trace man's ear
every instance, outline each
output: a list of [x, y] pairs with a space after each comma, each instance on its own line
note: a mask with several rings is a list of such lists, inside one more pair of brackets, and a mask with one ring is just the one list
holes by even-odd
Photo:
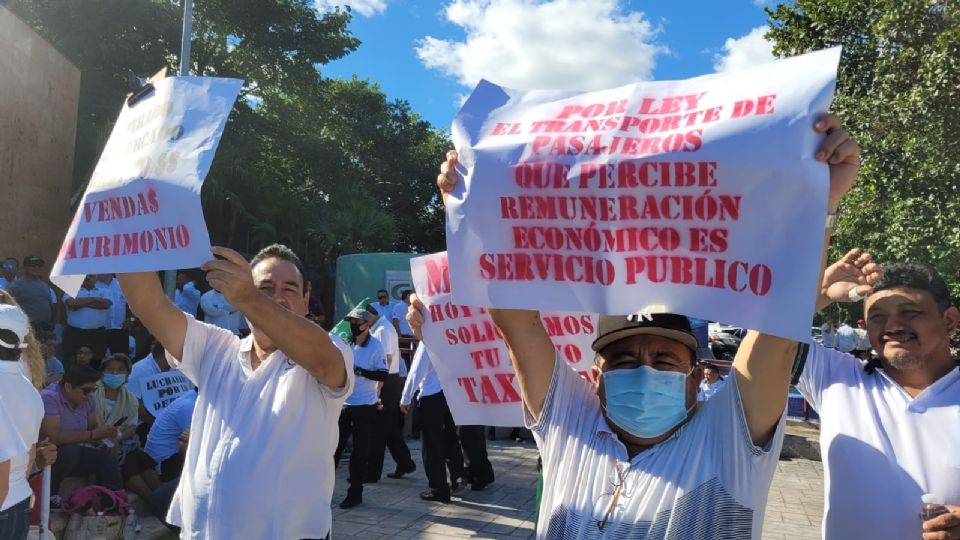
[[946, 325], [947, 331], [950, 337], [955, 333], [960, 325], [960, 309], [954, 306], [951, 306], [945, 310], [943, 314], [943, 318]]
[[596, 387], [599, 385], [600, 378], [602, 373], [601, 372], [600, 367], [595, 364], [595, 365], [590, 368], [590, 373]]

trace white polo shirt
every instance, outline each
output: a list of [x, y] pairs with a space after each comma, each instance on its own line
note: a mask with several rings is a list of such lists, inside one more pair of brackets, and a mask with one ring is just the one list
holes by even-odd
[[836, 348], [837, 344], [837, 339], [836, 328], [831, 329], [830, 325], [824, 323], [821, 328], [822, 343], [824, 347], [832, 348]]
[[[363, 347], [356, 344], [350, 345], [353, 352], [354, 367], [372, 371], [387, 370], [384, 351], [379, 341], [371, 335]], [[344, 403], [351, 406], [374, 405], [379, 401], [376, 381], [358, 375], [352, 392]]]
[[388, 373], [395, 374], [406, 375], [406, 367], [404, 362], [400, 355], [399, 341], [399, 337], [391, 322], [385, 318], [379, 318], [371, 329], [371, 335], [381, 342], [385, 355], [391, 355], [392, 359], [392, 363], [388, 364]]
[[381, 318], [391, 318], [393, 313], [395, 304], [391, 302], [386, 305], [381, 305], [378, 301], [371, 304], [376, 310]]
[[196, 316], [201, 298], [201, 293], [196, 287], [193, 281], [188, 281], [182, 288], [175, 290], [174, 303], [183, 311], [192, 316]]
[[191, 422], [191, 436], [181, 479], [166, 520], [182, 528], [181, 537], [207, 540], [236, 539], [281, 540], [324, 537], [330, 530], [334, 469], [333, 456], [338, 440], [337, 422], [345, 396], [351, 392], [354, 383], [352, 351], [338, 338], [331, 338], [343, 356], [348, 380], [342, 389], [329, 389], [278, 350], [268, 356], [254, 372], [251, 366], [252, 335], [242, 340], [225, 329], [198, 322], [189, 316], [183, 356], [178, 367], [200, 388]]
[[[26, 450], [7, 457], [10, 461], [10, 485], [7, 497], [0, 502], [0, 510], [5, 510], [31, 496], [32, 492], [27, 480], [27, 468], [29, 464], [28, 448], [37, 442], [41, 423], [44, 413], [43, 402], [38, 391], [24, 374], [21, 366], [26, 364], [20, 361], [0, 361], [0, 396], [3, 400], [3, 404], [16, 430], [16, 437], [21, 440]], [[12, 442], [13, 437], [8, 437], [4, 434], [0, 439], [12, 439], [4, 442], [3, 447]]]
[[853, 328], [848, 325], [844, 324], [837, 329], [836, 338], [836, 349], [841, 352], [847, 353], [855, 349], [858, 342], [858, 338]]
[[408, 335], [413, 335], [413, 331], [406, 320], [406, 316], [409, 307], [406, 303], [401, 301], [396, 304], [393, 311], [392, 319], [397, 320], [401, 334]]
[[231, 304], [219, 291], [212, 289], [202, 295], [200, 301], [200, 306], [204, 313], [205, 322], [231, 331], [237, 335], [239, 332], [239, 324], [238, 309]]
[[960, 504], [960, 371], [953, 369], [913, 399], [880, 368], [870, 375], [863, 370], [864, 363], [851, 355], [811, 344], [797, 388], [821, 416], [820, 440], [825, 480], [823, 535], [826, 540], [868, 539], [875, 540], [897, 540], [921, 537], [919, 513], [923, 493], [939, 494], [947, 504]]
[[[97, 309], [90, 307], [84, 307], [77, 309], [72, 309], [67, 307], [67, 325], [74, 328], [83, 329], [91, 329], [104, 328], [108, 321], [109, 309]], [[107, 289], [94, 287], [90, 289], [80, 288], [75, 298], [77, 299], [88, 298], [95, 298], [110, 299]], [[68, 300], [75, 297], [64, 294], [62, 299], [65, 304]]]
[[[681, 539], [685, 540], [760, 539], [766, 500], [782, 446], [785, 414], [781, 419], [767, 448], [753, 446], [745, 421], [735, 377], [704, 404], [671, 438], [629, 459], [626, 448], [604, 420], [595, 387], [568, 366], [563, 358], [558, 357], [540, 418], [535, 423], [525, 408], [526, 424], [532, 430], [542, 456], [544, 487], [537, 528], [538, 539]], [[622, 483], [616, 468], [621, 468], [623, 489], [602, 531], [598, 525], [608, 513], [617, 483]]]
[[418, 345], [411, 364], [410, 373], [405, 382], [400, 401], [401, 405], [410, 405], [415, 392], [419, 391], [419, 399], [442, 392], [442, 388], [438, 377], [432, 365], [427, 349], [421, 341]]
[[190, 428], [193, 413], [197, 396], [196, 392], [191, 390], [179, 397], [159, 414], [149, 431], [144, 451], [159, 464], [175, 454], [179, 451], [179, 437], [182, 432]]
[[[107, 312], [106, 328], [115, 330], [122, 328], [126, 318], [126, 302], [117, 278], [113, 278], [108, 284], [98, 280], [95, 285], [95, 288], [102, 290], [107, 298], [111, 300], [111, 305]], [[124, 352], [122, 351], [110, 351], [113, 352]]]
[[[23, 455], [29, 457], [29, 448], [24, 441], [16, 424], [7, 410], [2, 396], [0, 396], [0, 463], [9, 461], [11, 465], [20, 461]], [[8, 492], [5, 499], [0, 501], [0, 511], [5, 510], [17, 504], [21, 503], [30, 496], [28, 491], [25, 497], [19, 488], [19, 483], [26, 483], [26, 478], [22, 470], [15, 472], [11, 467], [8, 478], [4, 479], [12, 489]]]

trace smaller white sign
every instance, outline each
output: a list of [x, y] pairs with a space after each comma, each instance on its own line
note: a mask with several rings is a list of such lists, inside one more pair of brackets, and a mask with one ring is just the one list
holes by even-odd
[[[418, 296], [425, 305], [423, 338], [453, 417], [458, 425], [478, 425], [514, 427], [523, 425], [522, 401], [514, 370], [502, 337], [485, 309], [456, 305], [452, 301], [446, 252], [411, 259], [414, 286]], [[547, 312], [541, 314], [544, 325], [561, 358], [590, 382], [594, 356], [590, 346], [596, 333], [597, 319], [596, 314]]]
[[85, 274], [163, 270], [196, 267], [211, 259], [209, 238], [201, 207], [200, 194], [202, 183], [210, 167], [225, 124], [242, 84], [241, 80], [201, 77], [173, 77], [155, 81], [153, 93], [131, 106], [124, 104], [63, 242], [51, 273], [51, 280], [68, 294], [75, 295]]

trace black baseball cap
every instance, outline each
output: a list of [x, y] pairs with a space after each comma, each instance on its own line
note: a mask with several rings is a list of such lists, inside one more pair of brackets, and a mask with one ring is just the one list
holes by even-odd
[[593, 351], [598, 352], [611, 343], [620, 339], [634, 335], [643, 334], [661, 336], [678, 342], [695, 351], [698, 347], [698, 340], [693, 334], [689, 320], [686, 316], [668, 313], [659, 313], [648, 315], [600, 315], [597, 336], [592, 345]]

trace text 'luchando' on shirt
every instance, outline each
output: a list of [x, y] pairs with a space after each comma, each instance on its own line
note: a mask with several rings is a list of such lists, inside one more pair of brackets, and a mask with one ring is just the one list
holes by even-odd
[[953, 369], [913, 398], [880, 368], [870, 375], [863, 370], [864, 363], [853, 356], [812, 344], [806, 354], [806, 360], [797, 388], [820, 415], [820, 444], [824, 467], [825, 489], [823, 532], [825, 540], [845, 540], [855, 538], [890, 540], [920, 538], [922, 533], [918, 514], [923, 493], [937, 493], [947, 504], [960, 504], [960, 373]]
[[526, 425], [533, 430], [543, 461], [544, 487], [537, 528], [538, 539], [697, 540], [760, 540], [764, 509], [782, 444], [785, 414], [781, 418], [772, 439], [764, 449], [751, 442], [734, 376], [670, 438], [629, 459], [626, 447], [610, 428], [603, 415], [596, 388], [567, 366], [559, 356], [539, 420], [534, 421], [526, 410]]
[[353, 357], [349, 348], [338, 338], [332, 337], [343, 358], [347, 374], [347, 385], [336, 390], [327, 387], [277, 349], [253, 371], [251, 363], [253, 336], [242, 339], [226, 330], [188, 318], [187, 331], [179, 369], [199, 387], [191, 424], [190, 440], [180, 483], [170, 508], [167, 521], [182, 527], [181, 538], [212, 540], [252, 539], [277, 540], [325, 537], [331, 526], [330, 504], [334, 482], [333, 456], [337, 442], [337, 423], [343, 402], [354, 386]]

